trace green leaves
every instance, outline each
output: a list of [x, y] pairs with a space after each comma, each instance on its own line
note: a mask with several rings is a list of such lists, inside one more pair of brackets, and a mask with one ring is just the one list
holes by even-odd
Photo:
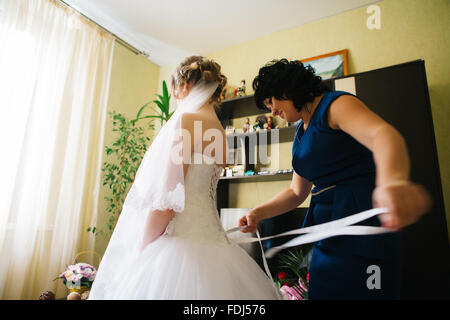
[[[103, 174], [102, 181], [102, 185], [109, 188], [111, 196], [104, 196], [107, 205], [104, 213], [108, 215], [106, 226], [106, 233], [101, 229], [95, 226], [88, 227], [86, 231], [95, 235], [111, 235], [121, 212], [124, 201], [129, 188], [134, 181], [137, 170], [147, 149], [150, 138], [146, 136], [144, 128], [136, 125], [136, 121], [139, 120], [139, 116], [148, 104], [139, 109], [136, 119], [132, 120], [128, 120], [121, 114], [114, 111], [108, 113], [112, 120], [112, 132], [117, 132], [116, 138], [110, 146], [105, 146], [105, 152], [108, 160], [103, 162], [101, 170]], [[154, 129], [154, 126], [149, 125], [149, 129]], [[150, 118], [148, 116], [142, 118]]]
[[131, 120], [131, 122], [133, 125], [138, 121], [144, 119], [159, 119], [162, 125], [169, 120], [173, 113], [174, 112], [170, 112], [170, 100], [171, 96], [168, 91], [166, 82], [164, 80], [162, 84], [163, 90], [163, 94], [161, 95], [157, 94], [158, 100], [151, 101], [158, 107], [158, 111], [151, 107], [152, 112], [158, 113], [156, 115], [152, 115], [142, 116], [143, 111], [148, 107], [151, 102], [148, 102], [141, 107], [138, 112], [135, 119]]
[[[143, 111], [150, 103], [149, 101], [148, 103], [144, 104], [139, 110], [136, 116], [136, 119], [138, 119]], [[133, 119], [132, 121], [134, 121]]]
[[289, 250], [287, 253], [280, 255], [279, 260], [279, 264], [281, 268], [286, 269], [287, 278], [279, 279], [274, 279], [275, 282], [280, 288], [284, 282], [290, 285], [298, 284], [298, 279], [301, 279], [304, 283], [308, 282], [306, 280], [309, 269], [309, 253], [312, 248], [311, 245], [306, 245], [299, 248], [293, 250]]

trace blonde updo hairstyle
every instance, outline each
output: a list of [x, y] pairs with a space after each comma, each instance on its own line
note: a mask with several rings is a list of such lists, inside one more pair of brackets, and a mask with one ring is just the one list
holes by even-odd
[[191, 56], [182, 61], [171, 78], [171, 83], [174, 96], [178, 99], [179, 95], [179, 90], [186, 84], [195, 85], [198, 81], [203, 80], [207, 83], [216, 82], [218, 86], [211, 98], [211, 102], [218, 106], [220, 101], [220, 97], [223, 90], [227, 83], [227, 78], [221, 72], [221, 66], [213, 60], [208, 60], [201, 56]]

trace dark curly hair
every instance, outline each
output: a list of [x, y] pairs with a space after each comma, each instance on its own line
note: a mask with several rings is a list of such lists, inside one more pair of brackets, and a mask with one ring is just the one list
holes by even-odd
[[306, 104], [312, 102], [314, 98], [330, 91], [322, 81], [321, 77], [316, 75], [314, 69], [310, 66], [305, 67], [300, 61], [289, 61], [286, 59], [273, 60], [260, 69], [258, 74], [253, 81], [254, 97], [257, 107], [263, 110], [267, 111], [267, 107], [263, 104], [265, 99], [274, 97], [279, 100], [292, 100], [296, 109], [300, 111], [304, 108]]

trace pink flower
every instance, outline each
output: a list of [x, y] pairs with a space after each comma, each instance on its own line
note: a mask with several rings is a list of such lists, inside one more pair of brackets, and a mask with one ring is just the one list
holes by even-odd
[[78, 280], [76, 275], [75, 274], [72, 274], [64, 276], [66, 277], [67, 281], [74, 282], [76, 282]]
[[72, 265], [68, 266], [67, 270], [70, 271], [74, 271], [78, 268], [77, 267], [76, 265]]
[[66, 265], [66, 270], [58, 276], [61, 277], [59, 278], [65, 279], [68, 281], [76, 282], [83, 278], [89, 279], [89, 281], [93, 281], [94, 277], [95, 279], [96, 270], [94, 267], [86, 263], [76, 263], [73, 265]]
[[290, 287], [283, 285], [280, 289], [281, 292], [286, 299], [291, 300], [304, 300], [303, 296], [304, 292], [305, 291], [300, 288], [301, 287], [295, 286]]
[[308, 290], [308, 289], [303, 282], [301, 278], [299, 278], [299, 287], [305, 292], [309, 291]]
[[75, 274], [71, 271], [67, 271], [64, 274], [64, 278], [65, 276], [66, 280], [71, 281], [74, 276], [75, 278]]

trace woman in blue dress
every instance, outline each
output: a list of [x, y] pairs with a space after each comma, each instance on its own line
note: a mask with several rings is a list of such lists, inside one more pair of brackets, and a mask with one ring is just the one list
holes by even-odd
[[[430, 208], [431, 202], [429, 195], [423, 187], [410, 181], [409, 174], [409, 157], [404, 139], [398, 131], [374, 113], [357, 96], [341, 91], [330, 92], [311, 67], [304, 67], [301, 62], [282, 59], [272, 61], [261, 68], [253, 83], [255, 101], [258, 107], [270, 109], [273, 116], [278, 116], [289, 122], [301, 120], [296, 129], [292, 152], [292, 164], [294, 171], [291, 185], [271, 199], [253, 209], [239, 221], [241, 226], [247, 225], [242, 232], [255, 232], [257, 224], [262, 220], [288, 212], [299, 206], [312, 193], [311, 202], [303, 227], [324, 223], [376, 207], [388, 208], [389, 212], [359, 223], [361, 225], [388, 227], [397, 230], [417, 221]], [[376, 235], [332, 237], [315, 243], [310, 265], [309, 299], [398, 299], [401, 280], [401, 232], [395, 232]], [[378, 271], [381, 282], [374, 287], [368, 280], [374, 270]]]

